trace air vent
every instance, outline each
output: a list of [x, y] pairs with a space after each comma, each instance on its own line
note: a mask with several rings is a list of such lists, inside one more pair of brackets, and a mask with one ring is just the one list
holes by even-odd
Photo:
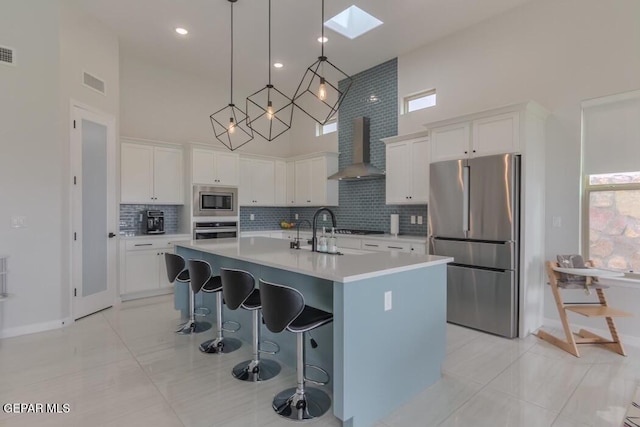
[[15, 58], [13, 49], [6, 47], [4, 47], [0, 46], [0, 63], [9, 64], [14, 65]]
[[105, 82], [102, 80], [84, 71], [83, 76], [83, 81], [84, 85], [99, 92], [104, 95], [105, 93]]

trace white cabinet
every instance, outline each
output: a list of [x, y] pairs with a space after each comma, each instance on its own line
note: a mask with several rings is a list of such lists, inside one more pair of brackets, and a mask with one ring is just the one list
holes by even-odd
[[275, 203], [275, 162], [271, 160], [244, 158], [240, 158], [240, 175], [239, 196], [240, 206], [273, 206]]
[[174, 253], [174, 241], [190, 239], [190, 235], [178, 235], [170, 237], [157, 237], [129, 239], [120, 241], [120, 294], [126, 299], [169, 293], [173, 285], [168, 281], [164, 254], [167, 252]]
[[286, 164], [286, 206], [295, 206], [295, 161], [287, 161]]
[[239, 154], [199, 148], [193, 148], [191, 153], [192, 159], [191, 168], [192, 166], [192, 184], [201, 184], [230, 186], [238, 186], [239, 182]]
[[275, 206], [287, 206], [287, 163], [282, 160], [277, 160], [274, 162], [275, 168]]
[[183, 154], [182, 149], [124, 142], [121, 145], [121, 203], [158, 204], [184, 204], [183, 181]]
[[294, 200], [294, 206], [334, 206], [338, 205], [338, 181], [328, 180], [327, 177], [337, 172], [338, 168], [337, 156], [332, 154], [324, 154], [326, 155], [317, 156], [310, 158], [295, 160], [294, 169], [295, 181]]
[[427, 125], [431, 130], [431, 161], [454, 160], [469, 157], [478, 157], [496, 154], [521, 152], [519, 133], [519, 111], [510, 111], [466, 120], [462, 117], [458, 123], [442, 125], [438, 123]]
[[428, 204], [429, 192], [429, 158], [430, 154], [429, 139], [426, 133], [422, 133], [383, 139], [386, 145], [386, 204]]

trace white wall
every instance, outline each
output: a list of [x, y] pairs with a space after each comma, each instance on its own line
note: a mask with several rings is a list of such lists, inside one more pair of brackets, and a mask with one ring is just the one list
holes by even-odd
[[[16, 67], [0, 65], [0, 115], [3, 119], [0, 128], [1, 153], [0, 158], [0, 253], [10, 254], [9, 291], [15, 295], [1, 306], [0, 336], [9, 336], [57, 327], [71, 315], [70, 298], [70, 258], [69, 249], [71, 242], [69, 199], [71, 181], [69, 167], [70, 99], [76, 100], [117, 117], [119, 105], [118, 94], [118, 39], [94, 19], [80, 13], [75, 0], [56, 1], [46, 0], [6, 0], [0, 4], [0, 44], [16, 49]], [[107, 96], [101, 95], [81, 85], [83, 69], [107, 81]], [[10, 229], [11, 215], [26, 215], [28, 228]]]
[[[0, 236], [0, 253], [9, 254], [9, 290], [14, 296], [0, 305], [0, 337], [8, 332], [19, 333], [26, 324], [49, 324], [57, 327], [62, 316], [60, 298], [62, 267], [61, 261], [62, 183], [62, 143], [60, 139], [59, 82], [59, 70], [58, 3], [48, 0], [3, 0], [0, 4], [0, 45], [15, 48], [16, 66], [0, 65]], [[9, 227], [11, 215], [26, 216], [27, 228], [15, 229]]]
[[[579, 253], [581, 100], [640, 88], [640, 2], [633, 0], [537, 0], [398, 58], [399, 98], [422, 90], [436, 88], [438, 106], [399, 117], [399, 133], [407, 133], [422, 129], [422, 124], [530, 99], [537, 101], [550, 110], [551, 115], [547, 122], [546, 171], [546, 257], [551, 260], [558, 253]], [[630, 298], [636, 306], [640, 303], [640, 287], [633, 289], [611, 289], [612, 300], [617, 301]], [[620, 320], [619, 325], [622, 333], [640, 337], [640, 318]], [[557, 318], [552, 300], [547, 293], [544, 316]], [[553, 216], [561, 217], [562, 227], [552, 228]]]
[[[165, 67], [160, 67], [123, 51], [120, 58], [121, 116], [120, 132], [122, 136], [178, 143], [195, 142], [211, 144], [223, 148], [225, 147], [215, 139], [209, 117], [213, 113], [229, 103], [229, 89], [228, 82], [208, 80], [201, 77]], [[289, 144], [291, 132], [287, 132], [270, 143], [258, 136], [238, 151], [275, 156], [287, 156], [289, 152]], [[235, 103], [244, 110], [245, 106], [245, 99], [234, 99]]]
[[296, 108], [294, 112], [293, 125], [291, 129], [290, 155], [293, 156], [310, 153], [323, 151], [334, 152], [338, 152], [338, 132], [336, 132], [316, 137], [316, 122], [307, 115]]

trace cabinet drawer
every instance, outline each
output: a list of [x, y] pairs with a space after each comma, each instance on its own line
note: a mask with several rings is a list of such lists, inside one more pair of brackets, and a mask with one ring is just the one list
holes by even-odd
[[134, 240], [126, 241], [125, 247], [127, 251], [148, 250], [173, 250], [176, 241], [186, 240], [190, 239], [190, 236], [185, 235], [183, 236], [178, 236], [174, 238], [160, 238], [154, 239]]
[[368, 241], [364, 240], [363, 239], [362, 245], [362, 249], [366, 250], [383, 251], [390, 251], [411, 252], [411, 246], [409, 243], [397, 242]]

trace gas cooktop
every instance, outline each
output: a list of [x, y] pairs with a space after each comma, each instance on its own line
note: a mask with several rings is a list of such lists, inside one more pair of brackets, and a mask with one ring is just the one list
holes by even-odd
[[336, 234], [360, 235], [382, 234], [385, 232], [381, 231], [366, 230], [348, 229], [341, 229], [341, 228], [335, 230]]

